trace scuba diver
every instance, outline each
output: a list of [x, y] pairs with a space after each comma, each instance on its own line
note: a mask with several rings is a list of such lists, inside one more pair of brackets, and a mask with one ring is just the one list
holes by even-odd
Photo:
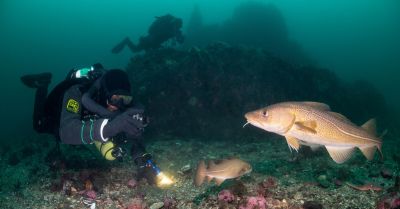
[[131, 150], [131, 154], [135, 163], [138, 167], [138, 177], [147, 179], [150, 184], [155, 184], [155, 178], [160, 169], [153, 162], [151, 154], [145, 152], [144, 146], [140, 143], [139, 139], [148, 122], [144, 115], [144, 111], [142, 107], [134, 102], [131, 92], [131, 85], [128, 79], [128, 75], [124, 71], [117, 69], [105, 70], [101, 64], [95, 64], [87, 68], [72, 69], [68, 74], [65, 80], [60, 83], [47, 95], [48, 87], [52, 77], [51, 73], [45, 73], [30, 75], [26, 75], [21, 77], [22, 82], [28, 87], [36, 89], [33, 116], [33, 127], [39, 133], [46, 133], [54, 135], [57, 139], [57, 145], [59, 140], [65, 144], [95, 144], [97, 148], [107, 160], [121, 159], [127, 153], [119, 146], [129, 141], [133, 143]]
[[166, 15], [155, 18], [157, 19], [153, 22], [148, 30], [148, 35], [140, 37], [139, 42], [136, 46], [128, 37], [123, 40], [112, 49], [112, 53], [120, 53], [126, 45], [134, 53], [144, 50], [145, 51], [153, 49], [157, 49], [161, 47], [164, 43], [168, 41], [172, 41], [173, 43], [177, 43], [182, 44], [184, 40], [181, 29], [182, 25], [182, 19], [173, 16], [169, 14]]

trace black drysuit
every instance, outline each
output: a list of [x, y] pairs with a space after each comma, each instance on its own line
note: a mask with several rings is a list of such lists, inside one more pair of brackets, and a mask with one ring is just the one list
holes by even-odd
[[[105, 141], [102, 135], [103, 127], [113, 118], [107, 118], [99, 116], [95, 113], [89, 111], [82, 105], [82, 96], [87, 88], [84, 84], [75, 84], [67, 89], [64, 94], [62, 104], [59, 111], [61, 111], [60, 115], [59, 126], [53, 124], [57, 130], [55, 131], [48, 130], [43, 132], [57, 133], [60, 140], [65, 144], [89, 144], [95, 141]], [[141, 131], [138, 131], [137, 135], [133, 136], [127, 136], [127, 139], [133, 143], [131, 152], [134, 159], [139, 156], [143, 155], [145, 152], [144, 146], [140, 143], [139, 139], [141, 135]], [[42, 118], [51, 118], [51, 115], [43, 115]], [[47, 100], [46, 102], [46, 106], [50, 106]]]

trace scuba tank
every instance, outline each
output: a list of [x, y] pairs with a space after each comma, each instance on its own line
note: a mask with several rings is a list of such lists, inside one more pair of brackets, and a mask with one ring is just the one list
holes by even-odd
[[94, 142], [94, 143], [96, 147], [104, 158], [107, 160], [113, 161], [114, 160], [123, 156], [123, 152], [122, 148], [118, 147], [112, 140], [109, 141], [104, 143], [97, 141]]

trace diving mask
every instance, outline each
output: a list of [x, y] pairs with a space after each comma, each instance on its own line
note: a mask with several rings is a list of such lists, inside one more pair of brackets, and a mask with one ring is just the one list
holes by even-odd
[[112, 95], [110, 99], [108, 100], [107, 101], [108, 104], [111, 105], [118, 107], [129, 106], [132, 102], [133, 98], [132, 96], [124, 95]]

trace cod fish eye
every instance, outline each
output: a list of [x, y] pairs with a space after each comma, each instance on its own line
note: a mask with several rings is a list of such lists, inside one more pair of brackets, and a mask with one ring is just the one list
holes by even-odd
[[268, 114], [266, 110], [263, 110], [262, 114], [264, 115], [262, 116], [268, 116]]

